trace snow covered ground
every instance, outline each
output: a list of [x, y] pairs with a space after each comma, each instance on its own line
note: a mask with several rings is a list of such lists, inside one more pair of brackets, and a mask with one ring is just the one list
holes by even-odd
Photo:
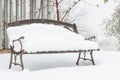
[[78, 54], [43, 54], [44, 55], [36, 54], [32, 55], [32, 54], [27, 55], [23, 55], [23, 59], [25, 68], [22, 72], [21, 69], [19, 66], [12, 66], [12, 69], [8, 69], [9, 60], [10, 54], [0, 54], [0, 80], [120, 80], [120, 75], [119, 77], [120, 71], [120, 62], [119, 64], [120, 58], [120, 53], [116, 51], [99, 51], [94, 53], [94, 57], [96, 65], [95, 66], [91, 65], [91, 62], [87, 61], [82, 61], [81, 59], [79, 66], [76, 66], [75, 63], [78, 56]]
[[[0, 54], [0, 80], [120, 80], [120, 75], [119, 77], [120, 71], [120, 62], [119, 64], [120, 58], [120, 53], [117, 51], [104, 51], [100, 50], [102, 51], [96, 52], [93, 54], [95, 61], [96, 65], [94, 66], [88, 61], [83, 61], [81, 60], [79, 65], [77, 66], [75, 65], [78, 55], [79, 54], [70, 54], [72, 53], [66, 54], [45, 54], [39, 55], [41, 54], [35, 54], [23, 55], [23, 59], [25, 68], [22, 72], [21, 69], [19, 66], [12, 66], [12, 69], [8, 69], [9, 64], [10, 54]], [[86, 17], [88, 18], [86, 23], [87, 23], [86, 27], [92, 32], [94, 32], [96, 35], [101, 37], [103, 34], [101, 25], [99, 29], [98, 25], [102, 20], [108, 16], [108, 12], [111, 13], [113, 13], [109, 11], [113, 11], [113, 8], [107, 9], [109, 8], [105, 6], [97, 8], [96, 9], [91, 11], [91, 9], [90, 8], [91, 13], [92, 14]], [[109, 42], [105, 40], [105, 43], [102, 44], [108, 45], [103, 48], [107, 48], [110, 46], [110, 42]], [[110, 6], [113, 5], [112, 1], [110, 5]], [[81, 19], [81, 16], [77, 18]], [[78, 23], [82, 21], [80, 19]], [[77, 21], [79, 20], [77, 19], [76, 19]], [[96, 22], [96, 23], [94, 22], [95, 20]], [[95, 0], [97, 1], [99, 0]], [[101, 40], [103, 40], [102, 38]], [[110, 39], [109, 41], [111, 41]]]
[[[23, 55], [24, 67], [26, 68], [22, 71], [21, 72], [21, 67], [12, 65], [12, 69], [8, 69], [9, 64], [10, 54], [0, 54], [0, 80], [41, 80], [39, 79], [44, 80], [81, 80], [79, 79], [84, 80], [120, 80], [119, 74], [120, 72], [120, 68], [119, 70], [120, 65], [119, 60], [120, 62], [120, 53], [116, 51], [104, 51], [100, 50], [102, 51], [96, 51], [93, 56], [94, 56], [95, 61], [96, 65], [94, 67], [91, 62], [87, 61], [83, 61], [81, 60], [79, 65], [77, 67], [75, 64], [78, 56], [79, 55], [75, 53], [61, 54], [27, 54]], [[56, 27], [52, 29], [56, 29], [56, 30], [53, 31], [57, 31]], [[70, 32], [68, 32], [65, 29], [65, 33], [66, 32], [68, 33]], [[50, 32], [49, 31], [45, 31], [45, 33], [46, 35], [46, 32]], [[58, 30], [61, 30], [64, 32], [64, 30], [60, 29]], [[34, 42], [33, 40], [31, 43]], [[25, 39], [27, 37], [26, 35]]]

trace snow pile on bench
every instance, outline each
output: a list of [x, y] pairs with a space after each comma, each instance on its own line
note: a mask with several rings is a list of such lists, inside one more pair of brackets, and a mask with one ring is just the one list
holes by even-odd
[[[10, 42], [10, 45], [12, 45], [12, 41], [19, 38], [19, 37], [23, 36], [26, 38], [22, 41], [23, 45], [23, 49], [27, 52], [50, 51], [68, 51], [81, 50], [85, 50], [98, 49], [99, 47], [96, 43], [91, 41], [85, 40], [84, 41], [84, 37], [73, 32], [69, 31], [69, 30], [62, 27], [56, 25], [46, 24], [41, 24], [33, 23], [35, 24], [26, 25], [11, 27], [8, 28], [7, 31]], [[14, 45], [17, 46], [16, 48], [17, 52], [19, 48], [20, 50], [20, 46], [18, 44]]]

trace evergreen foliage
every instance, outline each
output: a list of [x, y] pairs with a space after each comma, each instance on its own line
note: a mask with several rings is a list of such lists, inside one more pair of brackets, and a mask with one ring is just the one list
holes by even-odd
[[120, 3], [116, 8], [113, 14], [111, 19], [107, 19], [104, 21], [106, 32], [107, 35], [110, 36], [115, 36], [119, 41], [120, 44]]
[[108, 2], [110, 0], [104, 0], [104, 3]]

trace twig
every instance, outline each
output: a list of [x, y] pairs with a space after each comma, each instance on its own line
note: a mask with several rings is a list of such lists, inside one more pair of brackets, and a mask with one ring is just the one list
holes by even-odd
[[77, 0], [79, 1], [75, 2], [73, 6], [72, 7], [72, 8], [69, 8], [69, 10], [67, 10], [65, 14], [62, 18], [61, 21], [63, 21], [65, 17], [66, 17], [69, 12], [70, 14], [70, 11], [71, 11], [73, 7], [75, 7], [75, 5], [79, 3], [81, 0]]

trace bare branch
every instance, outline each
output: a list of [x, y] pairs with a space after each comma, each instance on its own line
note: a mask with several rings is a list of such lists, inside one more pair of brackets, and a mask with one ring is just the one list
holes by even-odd
[[81, 0], [77, 0], [79, 1], [75, 2], [73, 6], [72, 7], [72, 8], [69, 8], [66, 12], [64, 16], [62, 17], [61, 21], [65, 20], [64, 19], [68, 14], [69, 12], [70, 14], [70, 10], [71, 11], [73, 7], [75, 7], [75, 5], [79, 3]]

